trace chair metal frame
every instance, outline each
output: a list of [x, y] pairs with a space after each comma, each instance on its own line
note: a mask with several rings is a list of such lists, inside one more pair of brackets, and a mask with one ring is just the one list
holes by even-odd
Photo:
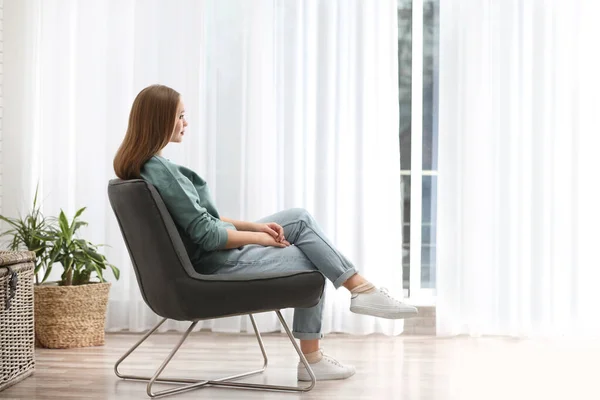
[[[150, 398], [156, 398], [164, 396], [212, 386], [256, 390], [284, 392], [308, 392], [316, 386], [316, 379], [315, 375], [292, 334], [280, 311], [274, 310], [294, 347], [302, 363], [305, 367], [311, 379], [311, 383], [307, 387], [295, 386], [287, 386], [234, 382], [234, 380], [260, 374], [266, 370], [268, 363], [268, 359], [260, 333], [252, 314], [248, 314], [250, 318], [264, 361], [262, 368], [248, 372], [211, 380], [198, 380], [178, 378], [158, 378], [172, 359], [199, 321], [191, 322], [189, 327], [169, 354], [151, 377], [122, 374], [119, 370], [120, 364], [132, 353], [168, 319], [163, 319], [148, 332], [115, 363], [114, 370], [117, 377], [126, 380], [147, 382], [146, 392]], [[179, 387], [153, 392], [154, 383], [179, 385]]]

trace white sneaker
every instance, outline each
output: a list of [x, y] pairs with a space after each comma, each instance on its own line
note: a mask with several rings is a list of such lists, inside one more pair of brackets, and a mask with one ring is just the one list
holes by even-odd
[[395, 299], [388, 293], [387, 289], [380, 288], [368, 293], [361, 293], [352, 295], [350, 310], [355, 313], [390, 319], [398, 319], [409, 318], [417, 315], [418, 311], [416, 307], [405, 304]]
[[[355, 374], [355, 367], [351, 365], [344, 365], [333, 358], [323, 353], [322, 354], [322, 359], [318, 362], [310, 365], [316, 378], [318, 381], [327, 380], [336, 380], [348, 378]], [[299, 361], [298, 368], [298, 381], [310, 381], [311, 379], [304, 365]]]

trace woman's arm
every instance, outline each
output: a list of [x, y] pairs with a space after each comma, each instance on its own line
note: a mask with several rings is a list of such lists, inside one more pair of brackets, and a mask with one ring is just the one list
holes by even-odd
[[272, 236], [277, 242], [281, 242], [285, 240], [284, 229], [278, 224], [273, 222], [265, 223], [259, 223], [244, 221], [235, 220], [224, 217], [220, 217], [222, 221], [230, 223], [234, 225], [238, 231], [253, 232], [264, 232]]
[[253, 222], [245, 221], [234, 220], [229, 218], [223, 217], [219, 218], [225, 222], [233, 224], [238, 231], [256, 232], [260, 231], [257, 228], [257, 224]]
[[283, 247], [289, 246], [291, 244], [286, 240], [278, 241], [268, 233], [264, 232], [252, 232], [227, 229], [227, 241], [225, 245], [225, 249], [229, 249], [238, 248], [245, 245], [256, 244], [264, 246]]

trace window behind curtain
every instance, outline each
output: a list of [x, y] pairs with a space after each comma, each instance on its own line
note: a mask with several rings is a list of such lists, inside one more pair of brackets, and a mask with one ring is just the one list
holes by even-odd
[[[403, 287], [407, 295], [413, 299], [430, 300], [435, 296], [436, 278], [436, 226], [437, 194], [438, 82], [439, 16], [439, 0], [398, 0], [398, 40], [400, 135], [401, 172], [403, 223], [402, 261], [403, 273]], [[420, 88], [420, 93], [416, 93], [416, 88]], [[415, 226], [412, 221], [420, 221]]]

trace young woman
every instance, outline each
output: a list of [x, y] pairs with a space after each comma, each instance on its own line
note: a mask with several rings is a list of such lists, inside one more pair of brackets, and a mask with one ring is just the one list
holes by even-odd
[[[305, 209], [288, 209], [255, 222], [239, 221], [220, 216], [214, 204], [205, 181], [190, 169], [178, 165], [162, 157], [161, 151], [169, 142], [182, 143], [187, 125], [183, 103], [178, 92], [164, 85], [153, 85], [142, 90], [133, 103], [125, 138], [114, 159], [114, 168], [117, 176], [122, 179], [142, 178], [156, 187], [174, 220], [194, 267], [202, 274], [236, 274], [281, 271], [318, 270], [331, 281], [336, 289], [342, 286], [351, 291], [351, 312], [392, 319], [406, 318], [417, 314], [417, 309], [393, 298], [384, 290], [378, 289], [359, 274], [353, 264], [338, 251], [325, 236], [317, 223]], [[313, 308], [294, 310], [293, 331], [318, 380], [349, 378], [355, 373], [354, 367], [340, 363], [323, 352], [320, 347], [323, 299]], [[311, 380], [305, 368], [298, 363], [298, 380]]]

